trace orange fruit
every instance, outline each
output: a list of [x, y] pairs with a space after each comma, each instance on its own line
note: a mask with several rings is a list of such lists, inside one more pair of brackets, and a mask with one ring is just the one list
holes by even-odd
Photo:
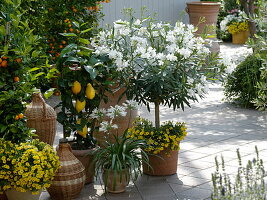
[[76, 13], [77, 11], [78, 10], [74, 8], [73, 11], [74, 12]]
[[72, 27], [72, 25], [70, 24], [68, 24], [68, 27]]
[[59, 45], [59, 48], [63, 48], [63, 45]]
[[6, 59], [5, 60], [9, 58], [7, 56], [3, 56], [2, 59]]
[[19, 116], [18, 117], [21, 119], [25, 116], [21, 113], [17, 115]]
[[65, 30], [62, 32], [67, 33], [67, 31]]
[[17, 114], [15, 117], [15, 120], [19, 120], [19, 116]]
[[20, 63], [22, 62], [22, 58], [19, 58], [15, 59], [15, 62]]
[[2, 59], [0, 57], [0, 65], [2, 63]]
[[74, 31], [73, 28], [70, 28], [69, 31], [72, 32]]
[[66, 41], [62, 41], [62, 44], [66, 44]]
[[60, 96], [60, 92], [59, 91], [55, 91], [54, 94], [56, 96]]
[[80, 31], [78, 30], [75, 31], [78, 33], [80, 33]]
[[2, 67], [7, 67], [8, 64], [6, 60], [3, 60], [1, 64]]
[[17, 76], [13, 78], [14, 82], [19, 82], [19, 77]]

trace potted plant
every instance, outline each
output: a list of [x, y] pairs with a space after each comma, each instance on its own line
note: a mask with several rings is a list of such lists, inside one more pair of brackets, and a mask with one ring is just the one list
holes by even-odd
[[22, 200], [39, 199], [41, 189], [48, 188], [52, 181], [56, 172], [60, 166], [58, 157], [52, 147], [45, 143], [38, 140], [17, 144], [1, 139], [0, 141], [1, 152], [1, 163], [0, 167], [1, 175], [0, 187], [1, 191], [5, 191], [7, 196], [9, 200], [15, 200], [20, 199]]
[[[125, 136], [125, 135], [118, 137], [114, 135], [115, 139], [115, 143], [108, 143], [105, 147], [100, 149], [96, 151], [95, 155], [95, 159], [97, 172], [102, 173], [102, 177], [105, 187], [108, 192], [115, 193], [120, 193], [125, 191], [126, 187], [131, 179], [136, 180], [138, 176], [141, 172], [142, 162], [147, 162], [148, 158], [146, 154], [142, 149], [146, 147], [146, 144], [144, 140], [134, 140]], [[141, 148], [140, 152], [138, 150]]]
[[196, 33], [199, 34], [208, 33], [210, 36], [211, 41], [212, 39], [212, 43], [211, 50], [215, 52], [219, 52], [219, 48], [220, 48], [216, 38], [216, 26], [219, 12], [221, 5], [220, 0], [201, 0], [199, 1], [187, 2], [186, 12], [188, 13], [189, 17], [189, 23], [193, 25], [198, 29]]
[[249, 36], [249, 27], [246, 15], [245, 13], [239, 10], [235, 10], [225, 17], [223, 19], [220, 23], [221, 30], [229, 33], [232, 34], [232, 43], [235, 44], [244, 44], [247, 40]]
[[159, 175], [163, 176], [166, 175], [175, 174], [177, 170], [178, 152], [180, 148], [180, 141], [182, 141], [187, 134], [186, 130], [185, 123], [175, 123], [171, 121], [166, 122], [162, 124], [159, 129], [154, 127], [151, 121], [141, 118], [137, 118], [135, 122], [133, 127], [129, 129], [127, 137], [136, 140], [141, 139], [146, 140], [147, 146], [144, 150], [148, 155], [150, 165], [154, 167], [152, 168], [145, 163], [143, 163], [143, 170], [145, 174], [152, 175]]
[[208, 89], [208, 79], [212, 79], [219, 76], [223, 73], [225, 66], [218, 62], [220, 57], [211, 53], [207, 47], [208, 43], [204, 38], [198, 37], [194, 34], [196, 30], [192, 25], [188, 25], [178, 22], [173, 27], [169, 24], [156, 23], [152, 18], [138, 19], [133, 18], [129, 21], [125, 21], [119, 20], [114, 23], [114, 28], [100, 33], [93, 44], [95, 48], [94, 54], [101, 56], [107, 56], [113, 60], [115, 66], [126, 76], [128, 76], [126, 84], [127, 88], [126, 93], [128, 97], [146, 105], [150, 111], [151, 102], [155, 107], [155, 128], [160, 130], [160, 105], [167, 105], [175, 110], [179, 108], [184, 109], [185, 105], [190, 106], [190, 102], [197, 101], [198, 96], [203, 98]]

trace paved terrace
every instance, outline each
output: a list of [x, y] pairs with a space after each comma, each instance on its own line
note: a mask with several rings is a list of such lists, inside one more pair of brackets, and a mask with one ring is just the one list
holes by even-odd
[[[179, 153], [178, 166], [177, 174], [170, 176], [159, 177], [142, 175], [135, 183], [130, 183], [125, 193], [117, 194], [105, 194], [101, 180], [96, 180], [94, 183], [86, 185], [82, 191], [78, 200], [140, 200], [196, 200], [209, 199], [212, 187], [211, 178], [211, 173], [215, 171], [215, 166], [214, 157], [223, 155], [225, 160], [227, 173], [236, 174], [238, 163], [236, 151], [239, 147], [244, 163], [255, 156], [255, 144], [260, 151], [260, 156], [264, 161], [265, 168], [267, 168], [267, 114], [255, 110], [239, 108], [233, 105], [223, 102], [223, 89], [221, 85], [217, 84], [211, 86], [210, 92], [205, 99], [193, 104], [191, 108], [186, 108], [184, 112], [181, 110], [174, 111], [166, 107], [161, 107], [161, 121], [167, 120], [182, 121], [187, 122], [188, 131], [188, 135], [181, 144], [181, 149]], [[233, 55], [235, 59], [244, 53], [245, 48], [229, 44], [220, 46], [222, 52], [229, 53]], [[153, 110], [150, 114], [143, 107], [138, 114], [153, 120]], [[41, 200], [50, 200], [48, 192], [42, 192]], [[58, 138], [63, 133], [59, 127]]]

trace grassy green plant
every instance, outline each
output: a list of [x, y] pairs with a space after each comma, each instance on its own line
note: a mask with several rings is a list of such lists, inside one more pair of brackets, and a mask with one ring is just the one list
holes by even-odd
[[242, 164], [242, 159], [238, 149], [237, 150], [238, 162], [239, 164], [236, 176], [232, 180], [229, 174], [227, 174], [227, 170], [224, 162], [223, 155], [221, 158], [221, 163], [218, 162], [217, 157], [215, 158], [216, 166], [216, 171], [212, 174], [213, 190], [211, 197], [212, 200], [266, 200], [266, 196], [267, 192], [264, 180], [265, 172], [262, 159], [259, 158], [259, 153], [257, 147], [255, 147], [256, 152], [256, 156], [253, 160], [249, 160], [245, 168]]
[[248, 107], [253, 107], [252, 100], [257, 97], [257, 90], [256, 85], [260, 78], [260, 69], [262, 66], [262, 62], [260, 58], [256, 55], [249, 55], [243, 62], [239, 64], [232, 74], [229, 75], [225, 83], [225, 95], [227, 100], [240, 104], [241, 106]]
[[[108, 142], [104, 148], [101, 148], [96, 151], [94, 156], [95, 156], [94, 160], [96, 163], [96, 173], [105, 171], [106, 169], [109, 173], [105, 173], [104, 180], [105, 185], [107, 184], [107, 180], [109, 176], [110, 171], [112, 171], [114, 175], [114, 180], [119, 176], [121, 180], [123, 170], [129, 170], [130, 174], [129, 175], [132, 180], [136, 180], [141, 172], [142, 161], [148, 163], [148, 157], [146, 153], [142, 149], [146, 149], [146, 142], [143, 140], [135, 140], [128, 138], [125, 135], [118, 137], [114, 135], [115, 143], [110, 143]], [[115, 183], [114, 186], [115, 188]]]

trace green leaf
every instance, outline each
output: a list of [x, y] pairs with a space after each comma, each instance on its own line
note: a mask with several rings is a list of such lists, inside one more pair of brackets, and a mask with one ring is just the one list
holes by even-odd
[[64, 57], [64, 56], [72, 51], [74, 51], [72, 50], [77, 48], [77, 45], [75, 44], [70, 44], [64, 48], [61, 52], [60, 57]]
[[96, 78], [97, 74], [98, 74], [96, 68], [95, 70], [92, 66], [86, 65], [88, 66], [84, 66], [85, 70], [90, 74], [90, 78], [93, 80]]
[[68, 37], [76, 37], [78, 36], [74, 33], [60, 33], [60, 35]]
[[82, 38], [79, 38], [79, 41], [84, 44], [88, 44], [86, 45], [90, 44], [90, 41], [86, 39]]
[[82, 34], [88, 32], [92, 30], [94, 28], [91, 28], [81, 31]]

